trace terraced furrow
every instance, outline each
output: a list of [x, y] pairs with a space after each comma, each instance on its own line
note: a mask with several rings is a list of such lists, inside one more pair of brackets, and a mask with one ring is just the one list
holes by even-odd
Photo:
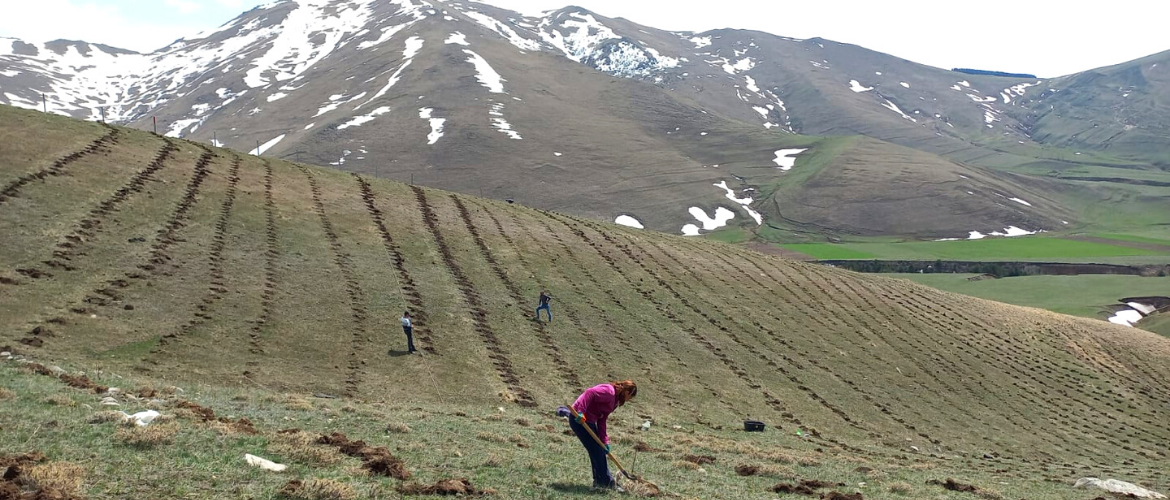
[[277, 264], [280, 257], [275, 211], [276, 206], [273, 195], [273, 170], [270, 160], [262, 158], [265, 171], [264, 176], [264, 207], [266, 223], [265, 230], [265, 262], [263, 290], [261, 294], [261, 313], [254, 323], [249, 332], [249, 349], [252, 354], [260, 354], [264, 353], [262, 336], [263, 328], [273, 319], [276, 295], [280, 279]]
[[172, 259], [168, 252], [170, 246], [177, 242], [177, 234], [186, 224], [187, 213], [195, 203], [202, 183], [210, 173], [208, 166], [213, 156], [210, 150], [200, 145], [199, 147], [203, 150], [195, 165], [192, 176], [185, 189], [184, 195], [152, 243], [149, 263], [138, 267], [144, 271], [157, 272], [159, 266], [168, 265]]
[[[146, 168], [134, 174], [128, 183], [117, 190], [109, 197], [103, 200], [82, 219], [76, 228], [63, 238], [53, 253], [54, 258], [43, 262], [48, 266], [68, 271], [75, 270], [74, 266], [68, 263], [76, 256], [77, 247], [96, 236], [105, 218], [118, 210], [119, 206], [133, 194], [140, 193], [146, 184], [152, 177], [178, 149], [173, 141], [165, 138], [166, 142]], [[28, 273], [20, 273], [35, 279], [36, 269], [30, 269]]]
[[[608, 291], [601, 281], [588, 272], [588, 267], [574, 257], [578, 266], [600, 290], [607, 291], [603, 295], [609, 297], [614, 304], [628, 316], [636, 319], [642, 327], [642, 331], [650, 335], [661, 351], [665, 353], [686, 372], [691, 374], [697, 384], [701, 387], [725, 408], [734, 413], [738, 410], [695, 371], [689, 369], [687, 364], [660, 333], [639, 314], [631, 310], [624, 304], [614, 299], [615, 294]], [[548, 219], [557, 221], [594, 250], [621, 279], [629, 287], [645, 297], [645, 292], [638, 288], [629, 277], [624, 274], [613, 258], [603, 251], [598, 244], [572, 222], [568, 222], [552, 212], [541, 211]], [[661, 308], [659, 304], [654, 304], [663, 315], [674, 315]], [[555, 235], [560, 234], [545, 223], [546, 230]], [[570, 247], [558, 237], [564, 247], [572, 255]], [[622, 342], [625, 347], [636, 352], [627, 342]], [[639, 356], [640, 364], [646, 366], [645, 359]], [[608, 320], [608, 316], [603, 312], [602, 317]]]
[[[896, 352], [930, 352], [930, 347], [920, 341], [900, 326], [900, 322], [888, 315], [886, 308], [880, 306], [870, 299], [871, 294], [864, 293], [854, 286], [855, 281], [847, 280], [837, 280], [821, 274], [822, 279], [826, 280], [843, 297], [853, 297], [860, 310], [869, 311], [887, 328], [892, 337], [898, 340], [904, 347], [894, 347], [887, 337], [880, 335], [881, 330], [872, 330], [876, 335], [874, 341], [879, 341], [888, 346]], [[983, 394], [977, 394], [969, 384], [962, 385], [963, 391], [970, 397], [969, 401], [982, 407], [985, 415], [999, 415], [1016, 428], [1030, 428], [1031, 424], [1023, 410], [1017, 408], [1012, 403], [1011, 398], [996, 397], [992, 402], [998, 410], [993, 409], [987, 402], [989, 396], [998, 396], [999, 391], [986, 387], [980, 379], [975, 381], [983, 390]], [[928, 374], [934, 382], [942, 386], [942, 392], [928, 389], [941, 401], [958, 408], [960, 404], [952, 400], [960, 391], [940, 378], [922, 362], [913, 356], [906, 355], [902, 357], [909, 361], [919, 372]], [[1064, 442], [1068, 442], [1070, 436], [1053, 436], [1047, 433], [1034, 433], [1036, 437], [1044, 441], [1055, 449], [1061, 450]], [[957, 367], [956, 363], [948, 361], [949, 373], [955, 374], [962, 373]], [[962, 424], [955, 420], [956, 425]], [[986, 440], [987, 436], [980, 436]]]
[[[234, 153], [228, 175], [228, 184], [212, 238], [212, 244], [208, 253], [208, 271], [211, 278], [208, 283], [207, 290], [198, 303], [192, 318], [175, 332], [164, 335], [159, 344], [164, 345], [188, 335], [206, 321], [212, 319], [211, 306], [217, 301], [222, 299], [227, 292], [223, 267], [223, 251], [226, 246], [227, 231], [236, 197], [239, 171], [242, 159]], [[198, 161], [192, 183], [197, 177], [201, 181], [207, 174], [206, 164], [210, 161], [210, 150], [204, 149], [205, 153]], [[189, 188], [187, 197], [183, 200], [195, 200], [195, 193]], [[160, 258], [156, 257], [160, 261], [170, 260]], [[151, 272], [158, 272], [157, 268]]]
[[511, 395], [519, 405], [534, 408], [537, 404], [531, 393], [520, 385], [520, 380], [498, 338], [487, 322], [487, 311], [473, 285], [456, 261], [449, 245], [438, 227], [438, 218], [433, 209], [429, 204], [424, 190], [416, 186], [411, 186], [423, 216], [424, 224], [438, 248], [445, 265], [453, 277], [465, 301], [469, 307], [475, 330], [489, 351], [488, 355], [501, 378]]
[[[883, 414], [907, 430], [937, 445], [941, 443], [898, 416], [878, 397], [865, 390], [857, 383], [841, 374], [835, 372], [814, 357], [803, 356], [805, 362], [820, 369], [836, 382], [847, 386]], [[772, 353], [791, 366], [799, 366], [798, 361], [784, 353], [796, 351], [793, 345], [776, 332], [754, 319], [753, 314], [762, 313], [778, 323], [784, 323], [783, 319], [776, 316], [768, 305], [753, 309], [745, 309], [737, 304], [749, 303], [750, 299], [737, 293], [738, 297], [730, 302], [743, 312], [737, 316], [747, 318], [755, 329], [763, 334], [758, 339], [775, 341], [781, 344], [782, 350], [771, 349]], [[711, 293], [720, 293], [706, 283], [704, 276], [693, 271], [693, 267], [685, 264], [655, 241], [648, 242], [661, 255], [673, 262], [674, 266], [665, 266], [652, 254], [632, 243], [631, 246], [637, 247], [671, 275], [676, 283], [694, 283], [703, 285]], [[781, 365], [777, 364], [775, 368], [796, 385], [806, 385]], [[736, 286], [728, 281], [719, 272], [714, 277], [719, 280], [729, 289], [736, 290]], [[673, 269], [681, 269], [691, 276], [692, 280], [681, 280], [678, 275], [669, 270]], [[907, 410], [915, 414], [924, 422], [931, 421], [921, 414], [919, 410], [910, 405], [905, 405]], [[767, 362], [773, 361], [764, 354], [758, 351], [756, 355]], [[865, 348], [854, 343], [855, 347], [864, 352]], [[735, 316], [726, 315], [730, 320], [735, 321]], [[862, 329], [869, 328], [863, 321]], [[723, 256], [717, 256], [716, 260], [721, 260]]]
[[[1071, 412], [1060, 412], [1064, 416], [1072, 415], [1073, 421], [1069, 423], [1094, 439], [1103, 443], [1108, 442], [1108, 438], [1101, 435], [1100, 428], [1094, 422], [1117, 422], [1116, 416], [1106, 414], [1078, 398], [1061, 387], [1055, 387], [1035, 376], [1035, 367], [1030, 367], [1015, 359], [1013, 354], [1005, 351], [998, 345], [977, 337], [951, 337], [959, 341], [972, 356], [986, 364], [996, 366], [1017, 380], [1012, 384], [1021, 389], [1028, 390], [1037, 400], [1042, 401], [1047, 408], [1068, 408], [1068, 401], [1084, 408]], [[923, 316], [928, 314], [921, 304], [908, 300], [902, 300], [886, 295], [891, 292], [883, 292], [883, 297]], [[1152, 434], [1149, 430], [1141, 429], [1143, 433], [1152, 437], [1155, 444], [1164, 444], [1165, 438]], [[1064, 403], [1060, 403], [1049, 397], [1050, 391], [1062, 395]], [[992, 328], [983, 332], [992, 337], [998, 337]], [[1089, 420], [1086, 415], [1096, 415], [1099, 421]], [[1031, 383], [1020, 384], [1021, 378], [1029, 379]], [[918, 321], [926, 326], [926, 321]], [[990, 355], [984, 356], [984, 351]]]
[[120, 132], [115, 128], [102, 122], [102, 126], [109, 130], [105, 135], [95, 140], [82, 149], [55, 160], [52, 165], [33, 173], [27, 174], [11, 182], [0, 190], [0, 205], [4, 204], [8, 199], [18, 196], [24, 186], [36, 180], [42, 180], [48, 177], [66, 174], [65, 168], [73, 163], [87, 156], [101, 152], [108, 152], [110, 147], [117, 143]]
[[[593, 317], [605, 331], [615, 332], [617, 341], [633, 359], [636, 366], [645, 367], [652, 366], [640, 350], [635, 348], [629, 340], [629, 333], [619, 322], [612, 319], [607, 309], [602, 307], [591, 298], [593, 294], [585, 292], [578, 280], [572, 279], [557, 265], [556, 270], [563, 277], [563, 281], [569, 284], [577, 296], [596, 313]], [[640, 315], [631, 313], [624, 304], [614, 298], [614, 294], [608, 292], [599, 279], [590, 271], [590, 267], [583, 262], [571, 246], [566, 243], [559, 233], [552, 228], [544, 218], [535, 218], [536, 222], [556, 241], [563, 255], [567, 255], [575, 269], [582, 273], [592, 290], [607, 292], [600, 294], [609, 298], [611, 305], [640, 321], [645, 321]], [[672, 406], [680, 405], [666, 384], [656, 384], [658, 393]], [[532, 241], [539, 241], [529, 227], [521, 222], [516, 215], [512, 214], [513, 224], [523, 229]], [[643, 328], [644, 332], [649, 332], [660, 346], [664, 344], [652, 328]], [[654, 371], [646, 367], [645, 374], [648, 380], [655, 380]], [[681, 359], [667, 348], [663, 350], [677, 362], [681, 363]], [[724, 407], [734, 410], [732, 406], [719, 398]], [[599, 356], [610, 357], [606, 352], [600, 351]], [[696, 379], [702, 379], [695, 374]]]
[[361, 353], [367, 351], [367, 314], [363, 306], [365, 302], [353, 265], [349, 257], [344, 251], [337, 233], [328, 217], [322, 200], [321, 191], [315, 176], [306, 166], [297, 165], [307, 178], [310, 188], [313, 205], [334, 256], [334, 261], [338, 268], [345, 286], [353, 321], [353, 329], [351, 335], [351, 348], [348, 358], [345, 391], [346, 395], [352, 397], [357, 395], [361, 381], [363, 363], [360, 357]]
[[[535, 277], [536, 281], [540, 288], [545, 289], [549, 288], [545, 280], [541, 278], [515, 241], [508, 233], [499, 219], [489, 208], [480, 203], [475, 203], [477, 209], [487, 215], [496, 229], [497, 232], [511, 247], [522, 267]], [[563, 310], [565, 315], [576, 330], [584, 336], [591, 351], [602, 360], [606, 354], [601, 348], [596, 339], [584, 325], [577, 313], [570, 303], [565, 303]], [[572, 286], [576, 287], [576, 283], [566, 277], [564, 281]], [[523, 227], [515, 217], [513, 212], [513, 222], [519, 227]], [[609, 378], [614, 379], [612, 373]], [[544, 328], [543, 323], [540, 328]]]
[[418, 286], [405, 266], [403, 254], [386, 227], [382, 211], [376, 206], [375, 197], [371, 188], [367, 181], [356, 173], [351, 173], [359, 183], [362, 198], [365, 203], [367, 210], [374, 222], [382, 239], [385, 248], [398, 274], [399, 288], [411, 311], [414, 329], [418, 336], [422, 349], [430, 354], [437, 354], [427, 323], [427, 315], [422, 298], [418, 291]]
[[[748, 371], [737, 363], [735, 359], [698, 332], [696, 328], [673, 313], [644, 286], [628, 281], [646, 300], [654, 304], [666, 317], [689, 335], [691, 339], [706, 349], [734, 374], [762, 396], [767, 405], [774, 409], [785, 421], [798, 426], [803, 425], [787, 409], [781, 401], [749, 375]], [[635, 256], [626, 246], [617, 242], [604, 232], [598, 232], [609, 244], [618, 248], [661, 287], [673, 296], [675, 300], [694, 313], [706, 319], [713, 326], [721, 331], [735, 342], [752, 352], [756, 351], [748, 346], [726, 327], [696, 307], [692, 302], [681, 295], [667, 282]], [[829, 409], [839, 416], [849, 425], [859, 426], [839, 408], [833, 411], [834, 407]], [[616, 262], [611, 257], [605, 256], [606, 260], [619, 274], [623, 274]], [[833, 406], [822, 398], [822, 405]], [[808, 429], [809, 433], [818, 434], [814, 429]], [[589, 223], [582, 223], [597, 232]], [[779, 366], [773, 362], [768, 366]]]
[[[525, 299], [517, 284], [512, 281], [483, 239], [471, 218], [466, 206], [458, 196], [453, 194], [449, 196], [454, 203], [461, 219], [483, 257], [520, 309], [525, 319], [529, 319], [527, 310], [524, 306]], [[545, 324], [538, 320], [529, 323], [541, 344], [553, 362], [556, 371], [563, 380], [572, 388], [581, 388], [581, 382], [552, 338]]]

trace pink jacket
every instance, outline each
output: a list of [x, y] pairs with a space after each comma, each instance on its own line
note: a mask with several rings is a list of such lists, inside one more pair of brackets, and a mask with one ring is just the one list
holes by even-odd
[[609, 414], [613, 412], [618, 405], [613, 385], [607, 383], [592, 387], [583, 392], [573, 404], [573, 409], [584, 416], [586, 421], [596, 423], [599, 436], [605, 444], [609, 443], [606, 429], [606, 424]]

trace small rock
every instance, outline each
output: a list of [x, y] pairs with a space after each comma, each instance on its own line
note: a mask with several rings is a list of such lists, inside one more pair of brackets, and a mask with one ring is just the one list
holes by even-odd
[[5, 352], [0, 352], [0, 357], [7, 357], [5, 358], [11, 357], [11, 353], [7, 351], [3, 351]]
[[66, 370], [58, 366], [54, 365], [48, 367], [49, 371], [53, 373], [54, 375], [59, 376], [62, 374], [66, 373]]
[[1102, 480], [1097, 478], [1087, 477], [1076, 480], [1073, 488], [1086, 488], [1095, 487], [1109, 492], [1136, 498], [1166, 499], [1166, 495], [1150, 490], [1134, 484], [1114, 479], [1110, 479]]
[[249, 454], [245, 454], [245, 460], [249, 465], [273, 472], [281, 472], [287, 469], [287, 465], [275, 463], [269, 460]]
[[910, 449], [916, 453], [920, 453], [920, 449], [916, 446], [910, 446]]

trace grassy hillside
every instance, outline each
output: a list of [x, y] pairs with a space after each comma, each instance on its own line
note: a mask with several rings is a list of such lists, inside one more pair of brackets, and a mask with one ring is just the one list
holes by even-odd
[[[809, 479], [848, 483], [839, 491], [863, 490], [866, 498], [968, 497], [925, 482], [955, 477], [1013, 498], [1084, 498], [1070, 483], [1085, 474], [1114, 477], [1165, 489], [1170, 342], [1154, 334], [945, 293], [911, 283], [782, 260], [724, 244], [639, 231], [492, 201], [246, 155], [133, 131], [0, 107], [0, 190], [0, 347], [125, 390], [115, 398], [127, 412], [154, 405], [175, 418], [150, 437], [118, 434], [113, 424], [88, 424], [101, 398], [5, 362], [0, 381], [15, 403], [2, 406], [0, 455], [41, 450], [52, 464], [83, 471], [82, 493], [96, 499], [157, 492], [159, 496], [269, 497], [289, 479], [334, 478], [366, 497], [395, 497], [401, 480], [365, 475], [355, 458], [328, 460], [312, 438], [336, 430], [392, 452], [421, 481], [464, 476], [506, 498], [588, 495], [582, 454], [549, 413], [589, 385], [616, 378], [634, 378], [642, 388], [637, 401], [615, 414], [616, 449], [629, 463], [638, 440], [645, 442], [637, 468], [670, 494], [708, 498], [774, 498], [770, 485]], [[416, 315], [420, 356], [407, 356], [396, 318], [407, 308]], [[245, 451], [294, 465], [278, 476], [242, 466]], [[536, 294], [546, 288], [554, 298], [552, 323], [531, 321]], [[746, 417], [765, 420], [771, 431], [753, 436], [735, 430]], [[740, 477], [736, 465], [769, 465], [766, 474]], [[714, 463], [684, 464], [685, 454], [712, 456]], [[304, 439], [275, 432], [289, 426], [312, 433]], [[185, 388], [171, 396], [131, 388]], [[181, 400], [212, 408], [215, 418]], [[650, 418], [652, 431], [634, 430]]]

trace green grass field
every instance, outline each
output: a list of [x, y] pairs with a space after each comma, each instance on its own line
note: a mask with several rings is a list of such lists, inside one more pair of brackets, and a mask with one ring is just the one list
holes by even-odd
[[1060, 313], [1104, 320], [1105, 306], [1116, 304], [1122, 297], [1170, 295], [1170, 277], [1149, 277], [1110, 275], [1050, 276], [1028, 276], [972, 281], [967, 280], [972, 274], [911, 274], [885, 274], [886, 276], [905, 279], [946, 291], [1017, 305], [1045, 309]]
[[821, 259], [952, 260], [980, 261], [1019, 260], [1048, 260], [1059, 262], [1071, 259], [1096, 261], [1120, 257], [1139, 257], [1146, 262], [1164, 262], [1170, 259], [1170, 252], [1131, 248], [1093, 242], [1077, 241], [1045, 236], [1030, 236], [1011, 238], [990, 238], [974, 240], [918, 242], [866, 242], [787, 244], [780, 246]]
[[1109, 239], [1132, 242], [1143, 243], [1148, 243], [1160, 245], [1170, 245], [1170, 239], [1165, 239], [1143, 236], [1127, 234], [1120, 234], [1098, 233], [1091, 236]]

